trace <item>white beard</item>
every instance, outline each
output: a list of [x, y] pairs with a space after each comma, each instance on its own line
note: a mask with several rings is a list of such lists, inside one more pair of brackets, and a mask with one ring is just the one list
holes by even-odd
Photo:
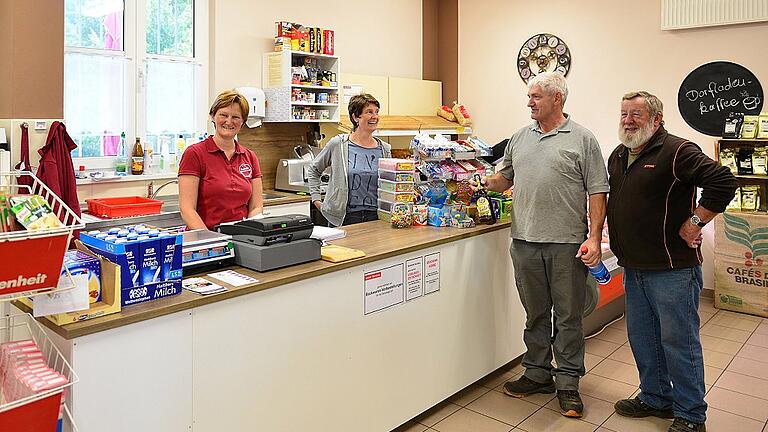
[[655, 132], [655, 128], [653, 122], [649, 122], [642, 128], [632, 133], [627, 133], [624, 129], [623, 125], [620, 124], [618, 131], [618, 136], [621, 143], [631, 150], [642, 146], [648, 142]]

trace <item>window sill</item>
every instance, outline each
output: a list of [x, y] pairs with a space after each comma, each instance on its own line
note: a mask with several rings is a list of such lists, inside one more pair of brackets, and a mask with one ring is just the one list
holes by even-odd
[[76, 185], [85, 185], [109, 183], [119, 183], [130, 182], [147, 181], [178, 178], [178, 173], [167, 172], [169, 173], [146, 174], [138, 175], [116, 176], [112, 175], [97, 179], [90, 178], [82, 179], [76, 179]]

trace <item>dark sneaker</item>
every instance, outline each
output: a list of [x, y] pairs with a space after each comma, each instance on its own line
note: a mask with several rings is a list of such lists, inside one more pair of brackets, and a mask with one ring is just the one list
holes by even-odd
[[583, 411], [583, 404], [578, 391], [572, 390], [557, 390], [557, 396], [561, 412], [562, 415], [567, 417], [578, 418], [582, 417]]
[[520, 379], [513, 381], [506, 382], [503, 387], [504, 389], [504, 393], [510, 396], [521, 398], [533, 394], [540, 393], [544, 393], [546, 394], [555, 392], [555, 388], [553, 380], [550, 379], [548, 383], [540, 383], [532, 380], [523, 375]]
[[674, 415], [671, 409], [662, 410], [654, 408], [641, 401], [639, 398], [635, 397], [634, 399], [623, 399], [615, 403], [614, 407], [616, 412], [620, 415], [627, 417], [638, 418], [652, 416], [667, 419], [672, 419]]
[[699, 424], [677, 417], [675, 417], [673, 422], [671, 426], [669, 427], [668, 432], [706, 432], [706, 427], [704, 423]]

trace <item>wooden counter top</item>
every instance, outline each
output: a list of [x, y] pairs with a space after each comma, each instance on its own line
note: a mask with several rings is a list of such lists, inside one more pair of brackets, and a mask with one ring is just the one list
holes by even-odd
[[[344, 227], [347, 236], [331, 243], [362, 250], [366, 253], [365, 257], [339, 263], [332, 263], [320, 260], [265, 272], [259, 272], [235, 266], [229, 268], [258, 279], [258, 283], [240, 287], [235, 287], [211, 278], [210, 280], [229, 288], [225, 293], [203, 296], [184, 290], [178, 295], [126, 307], [118, 313], [81, 322], [59, 326], [42, 317], [39, 321], [66, 339], [71, 339], [185, 310], [306, 279], [351, 267], [463, 239], [502, 229], [509, 229], [510, 222], [499, 223], [490, 226], [486, 225], [465, 229], [446, 227], [413, 227], [409, 229], [395, 229], [381, 220]], [[14, 302], [15, 306], [26, 312], [32, 312], [29, 308], [18, 302]]]
[[303, 195], [292, 192], [287, 192], [271, 190], [266, 190], [263, 192], [272, 195], [279, 195], [282, 197], [278, 198], [269, 199], [264, 201], [264, 207], [303, 202], [307, 202], [311, 199], [308, 193]]

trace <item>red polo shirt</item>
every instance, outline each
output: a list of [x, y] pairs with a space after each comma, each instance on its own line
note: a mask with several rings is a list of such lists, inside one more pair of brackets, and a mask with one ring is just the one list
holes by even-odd
[[225, 153], [217, 147], [212, 136], [187, 148], [183, 154], [179, 167], [179, 175], [192, 175], [200, 178], [197, 203], [197, 211], [206, 226], [211, 230], [219, 223], [240, 220], [248, 215], [248, 203], [252, 194], [252, 179], [262, 177], [258, 160], [254, 152], [235, 142], [235, 152], [230, 160], [226, 159]]

